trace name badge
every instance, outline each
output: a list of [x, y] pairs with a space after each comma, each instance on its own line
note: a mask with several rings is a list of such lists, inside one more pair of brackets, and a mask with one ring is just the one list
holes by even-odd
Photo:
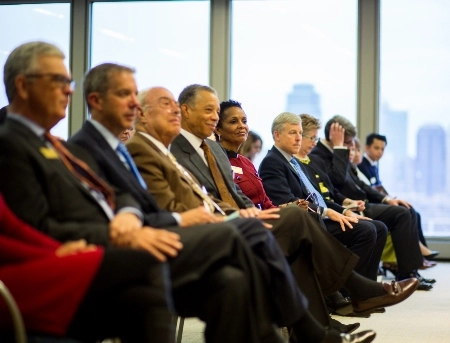
[[59, 159], [59, 157], [56, 151], [50, 148], [46, 147], [41, 147], [39, 150], [40, 152], [45, 158], [50, 159]]
[[242, 168], [234, 166], [231, 166], [232, 171], [237, 174], [241, 174], [242, 176], [243, 172]]
[[377, 183], [375, 182], [377, 181], [376, 177], [372, 177], [370, 180], [370, 181], [372, 185]]

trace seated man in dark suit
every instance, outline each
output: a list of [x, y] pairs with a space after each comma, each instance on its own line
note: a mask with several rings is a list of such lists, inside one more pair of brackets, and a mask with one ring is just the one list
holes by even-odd
[[[114, 64], [103, 64], [92, 69], [87, 73], [84, 83], [85, 96], [91, 115], [92, 119], [84, 124], [83, 128], [68, 141], [84, 147], [90, 147], [90, 152], [102, 169], [108, 181], [115, 185], [127, 189], [137, 198], [142, 200], [143, 209], [158, 208], [152, 197], [146, 189], [159, 186], [151, 184], [141, 184], [141, 176], [136, 169], [135, 164], [126, 157], [118, 154], [117, 149], [120, 145], [118, 137], [125, 127], [130, 126], [129, 119], [135, 115], [125, 115], [138, 108], [135, 93], [136, 87], [132, 69]], [[308, 335], [317, 330], [306, 330], [307, 325], [314, 325], [315, 319], [307, 312], [303, 297], [296, 285], [286, 264], [285, 259], [271, 236], [267, 234], [267, 230], [256, 219], [236, 219], [228, 223], [234, 225], [243, 235], [248, 234], [252, 238], [247, 240], [252, 247], [262, 274], [268, 278], [274, 269], [277, 273], [271, 279], [270, 296], [266, 294], [266, 299], [273, 299], [276, 306], [276, 317], [281, 324], [292, 325], [297, 334]], [[163, 107], [162, 113], [170, 116], [176, 102], [164, 96], [159, 103], [152, 104], [158, 108]], [[222, 220], [208, 212], [197, 215], [196, 221]], [[258, 312], [264, 319], [270, 314], [270, 310], [262, 306]], [[121, 100], [113, 96], [120, 91], [130, 95], [127, 99]], [[200, 209], [206, 210], [204, 206], [194, 206], [193, 212]], [[185, 230], [195, 234], [197, 228], [192, 227]], [[100, 85], [107, 88], [102, 93], [99, 89]], [[180, 217], [183, 222], [183, 214], [190, 211], [181, 211]], [[256, 294], [262, 294], [255, 288]], [[259, 287], [264, 286], [263, 281]]]
[[[330, 146], [329, 141], [323, 143], [319, 142], [311, 153], [318, 156], [324, 161], [325, 171], [329, 176], [339, 174], [335, 179], [346, 180], [338, 185], [332, 183], [342, 194], [353, 199], [366, 201], [365, 216], [384, 222], [390, 231], [397, 257], [398, 267], [397, 279], [399, 280], [413, 276], [418, 277], [421, 282], [419, 289], [426, 290], [433, 288], [427, 281], [435, 281], [421, 278], [416, 269], [423, 265], [423, 261], [418, 242], [418, 215], [406, 201], [392, 198], [374, 189], [359, 179], [352, 170], [348, 159], [346, 165], [341, 161], [337, 164], [334, 156], [337, 151]], [[343, 145], [352, 145], [356, 132], [355, 126], [342, 116], [334, 116], [325, 126], [325, 136], [329, 136], [333, 126], [338, 126], [344, 129], [334, 135], [334, 144]]]
[[[365, 152], [363, 157], [357, 168], [366, 176], [369, 181], [371, 186], [382, 193], [388, 195], [388, 191], [384, 187], [380, 179], [379, 174], [378, 163], [384, 154], [384, 150], [387, 144], [387, 138], [381, 134], [371, 133], [366, 137]], [[424, 258], [424, 267], [434, 266], [435, 262], [430, 262], [426, 259], [434, 259], [439, 253], [439, 251], [433, 251], [428, 248], [426, 240], [423, 234], [420, 214], [416, 211], [417, 216], [418, 230], [421, 251]], [[357, 144], [356, 140], [354, 144]]]
[[[74, 146], [67, 146], [53, 137], [47, 132], [64, 117], [69, 98], [73, 91], [73, 83], [64, 64], [64, 54], [54, 45], [41, 42], [32, 42], [20, 46], [11, 53], [5, 64], [5, 86], [9, 102], [8, 118], [0, 128], [0, 191], [8, 204], [18, 217], [60, 241], [84, 238], [87, 242], [109, 247], [124, 246], [147, 251], [162, 261], [168, 260], [170, 269], [175, 308], [182, 316], [198, 316], [207, 322], [205, 336], [207, 342], [278, 342], [271, 323], [264, 315], [268, 306], [260, 275], [252, 254], [232, 223], [221, 223], [198, 226], [190, 230], [173, 227], [178, 223], [170, 213], [155, 211], [147, 213], [134, 198], [127, 194], [116, 191], [97, 175], [98, 166], [84, 149]], [[96, 106], [109, 106], [109, 110], [121, 113], [115, 119], [127, 123], [134, 118], [137, 105], [136, 95], [137, 91], [132, 74], [128, 73], [111, 85], [99, 83]], [[168, 228], [166, 230], [143, 226], [142, 217], [145, 224]], [[257, 220], [249, 220], [250, 225], [263, 225]], [[113, 120], [111, 124], [114, 128], [118, 122]], [[301, 304], [307, 300], [300, 298]]]
[[301, 164], [292, 156], [298, 152], [301, 145], [302, 131], [300, 118], [296, 115], [287, 112], [279, 115], [274, 119], [272, 126], [272, 132], [275, 142], [273, 147], [268, 153], [261, 163], [259, 173], [268, 196], [274, 204], [278, 204], [308, 197], [314, 199], [318, 208], [313, 210], [320, 212], [327, 230], [350, 250], [360, 257], [360, 261], [356, 270], [369, 278], [374, 272], [366, 269], [371, 265], [373, 269], [375, 264], [370, 262], [372, 258], [378, 262], [381, 256], [375, 256], [385, 242], [386, 235], [382, 226], [378, 227], [368, 220], [358, 220], [358, 216], [332, 201], [325, 200], [308, 177]]

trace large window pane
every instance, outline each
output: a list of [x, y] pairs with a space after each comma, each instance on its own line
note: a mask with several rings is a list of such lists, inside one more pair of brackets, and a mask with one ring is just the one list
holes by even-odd
[[184, 87], [192, 83], [208, 84], [209, 70], [209, 1], [174, 1], [128, 2], [101, 2], [93, 4], [91, 60], [91, 67], [104, 62], [114, 62], [134, 67], [137, 71], [136, 78], [140, 89], [152, 86], [164, 86], [174, 93], [176, 98]]
[[[71, 7], [69, 3], [59, 3], [57, 4], [31, 4], [9, 5], [0, 5], [0, 22], [5, 31], [0, 36], [0, 62], [1, 68], [0, 72], [1, 80], [3, 79], [3, 67], [9, 54], [14, 48], [23, 43], [35, 40], [43, 40], [54, 44], [63, 50], [66, 56], [65, 64], [69, 67], [70, 17], [70, 9]], [[52, 134], [65, 138], [68, 136], [68, 120], [66, 116], [66, 119], [60, 121], [52, 130]], [[0, 95], [0, 108], [8, 104], [8, 103], [2, 81]]]
[[[332, 115], [341, 114], [355, 122], [356, 116], [356, 54], [357, 32], [357, 0], [318, 1], [300, 0], [247, 1], [235, 0], [232, 4], [232, 60], [231, 95], [233, 99], [241, 102], [249, 118], [249, 127], [264, 137], [264, 151], [271, 147], [272, 141], [270, 129], [273, 118], [284, 110], [297, 114], [306, 113], [319, 117], [324, 124]], [[263, 150], [255, 164], [266, 154]]]
[[450, 104], [448, 100], [450, 92], [450, 58], [448, 14], [450, 10], [450, 2], [446, 0], [413, 1], [407, 0], [384, 0], [381, 7], [381, 40], [380, 133], [387, 136], [388, 143], [385, 154], [380, 163], [381, 180], [391, 194], [410, 200], [422, 215], [423, 229], [428, 236], [450, 236], [450, 178], [449, 157]]

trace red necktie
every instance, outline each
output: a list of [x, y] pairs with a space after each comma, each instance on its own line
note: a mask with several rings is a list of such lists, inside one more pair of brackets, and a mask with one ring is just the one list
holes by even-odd
[[89, 188], [103, 194], [108, 204], [114, 212], [115, 206], [115, 195], [114, 191], [111, 187], [92, 171], [90, 167], [83, 161], [74, 156], [61, 142], [61, 141], [47, 132], [43, 135], [52, 145], [58, 154], [63, 163], [72, 173], [75, 176], [82, 182], [88, 185]]

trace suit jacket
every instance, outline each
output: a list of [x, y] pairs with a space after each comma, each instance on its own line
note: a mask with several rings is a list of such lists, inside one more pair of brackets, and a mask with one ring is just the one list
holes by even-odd
[[[302, 182], [297, 172], [276, 147], [274, 146], [268, 153], [261, 163], [259, 169], [259, 174], [262, 179], [264, 188], [267, 194], [274, 204], [277, 205], [294, 201], [300, 199], [305, 199], [309, 193], [306, 187]], [[326, 205], [331, 208], [341, 213], [344, 209], [337, 204], [331, 201], [325, 199]], [[317, 183], [315, 180], [311, 180], [315, 188], [321, 193]], [[308, 174], [303, 165], [299, 163], [306, 175]]]
[[[13, 119], [7, 118], [4, 124], [0, 127], [0, 191], [3, 195], [8, 205], [16, 215], [32, 226], [61, 241], [73, 240], [84, 238], [91, 243], [102, 245], [109, 245], [109, 219], [97, 201], [81, 183], [64, 165], [53, 150], [49, 148], [43, 140], [38, 137], [28, 128], [21, 123]], [[72, 153], [86, 162], [94, 171], [98, 173], [98, 166], [82, 148], [66, 146]], [[126, 206], [141, 208], [129, 194], [116, 193], [116, 210]]]
[[[133, 174], [128, 170], [112, 148], [97, 129], [88, 120], [74, 136], [69, 139], [69, 143], [89, 149], [90, 153], [97, 163], [105, 178], [109, 183], [130, 193], [140, 204], [145, 214], [144, 218], [147, 225], [154, 227], [165, 227], [177, 225], [177, 222], [171, 213], [161, 210], [158, 206], [155, 200], [140, 184]], [[153, 187], [150, 183], [149, 187]]]
[[310, 155], [316, 155], [321, 158], [324, 162], [326, 167], [326, 171], [331, 181], [335, 187], [340, 187], [345, 183], [347, 176], [347, 172], [350, 168], [349, 155], [349, 149], [334, 149], [334, 152], [331, 152], [320, 140], [312, 150]]
[[348, 171], [348, 175], [347, 180], [342, 187], [338, 187], [341, 193], [345, 194], [348, 198], [359, 200], [363, 200], [367, 201], [371, 203], [381, 203], [386, 196], [386, 195], [374, 189], [370, 186], [365, 183], [357, 177], [356, 173], [353, 168]]
[[[201, 184], [205, 186], [208, 192], [212, 194], [216, 198], [220, 198], [219, 192], [217, 188], [208, 166], [204, 162], [200, 156], [194, 148], [182, 134], [175, 138], [171, 145], [171, 152], [176, 157], [177, 161], [192, 173], [198, 180]], [[221, 146], [213, 140], [205, 139], [206, 142], [210, 148], [216, 160], [218, 166], [224, 178], [227, 188], [235, 201], [240, 208], [247, 208], [254, 207], [254, 205], [250, 199], [244, 195], [238, 186], [233, 181], [231, 166], [228, 160], [228, 158]]]
[[323, 190], [327, 190], [329, 193], [330, 198], [325, 200], [330, 200], [340, 204], [344, 201], [347, 197], [342, 194], [335, 188], [326, 172], [326, 169], [323, 160], [319, 157], [315, 155], [309, 155], [310, 162], [308, 165], [304, 165], [306, 170], [309, 172], [310, 179], [313, 183], [316, 188], [323, 194]]
[[[172, 162], [169, 157], [162, 153], [160, 149], [147, 138], [138, 131], [127, 143], [127, 148], [134, 160], [142, 177], [149, 186], [148, 190], [156, 200], [160, 207], [172, 212], [183, 212], [194, 208], [203, 205], [203, 201], [201, 197], [194, 192], [187, 180], [175, 166]], [[219, 199], [214, 199], [224, 211], [235, 211], [230, 206]], [[193, 174], [191, 177], [200, 185]]]

